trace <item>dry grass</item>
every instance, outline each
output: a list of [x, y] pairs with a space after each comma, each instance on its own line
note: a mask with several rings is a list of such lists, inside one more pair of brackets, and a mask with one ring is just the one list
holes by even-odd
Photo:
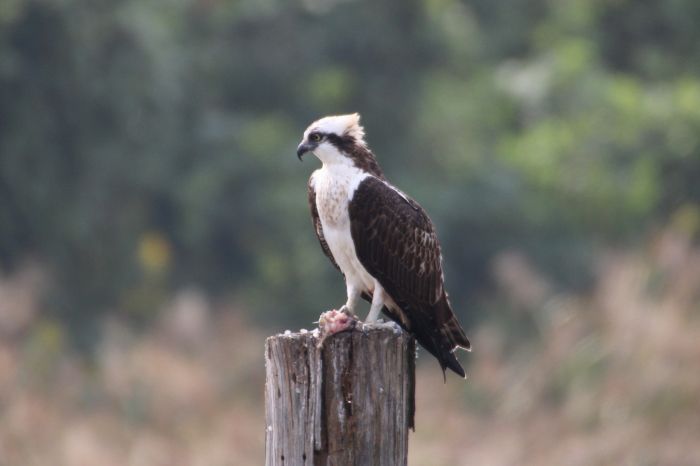
[[[468, 362], [469, 379], [465, 382], [452, 377], [444, 386], [438, 366], [422, 354], [418, 371], [416, 432], [410, 438], [410, 466], [503, 465], [700, 465], [700, 250], [681, 234], [669, 229], [642, 252], [604, 253], [599, 263], [599, 285], [587, 298], [560, 294], [517, 253], [505, 253], [494, 261], [494, 275], [512, 312], [535, 323], [537, 336], [518, 340], [518, 331], [488, 322], [471, 331], [475, 350], [461, 359]], [[212, 313], [205, 296], [193, 290], [180, 292], [151, 332], [137, 334], [117, 320], [106, 323], [97, 356], [90, 360], [69, 351], [61, 328], [37, 315], [34, 295], [44, 281], [37, 268], [31, 267], [0, 282], [0, 461], [1, 465], [259, 465], [264, 462], [263, 351], [265, 332], [248, 327], [233, 310]]]
[[117, 321], [107, 322], [101, 345], [93, 362], [61, 350], [60, 330], [47, 323], [36, 323], [24, 341], [4, 340], [0, 347], [0, 465], [64, 465], [68, 466], [113, 465], [155, 466], [164, 465], [259, 465], [264, 462], [264, 413], [261, 403], [264, 369], [262, 365], [264, 334], [241, 323], [233, 312], [221, 312], [220, 317], [212, 318], [205, 299], [198, 292], [186, 291], [177, 296], [171, 309], [151, 333], [139, 336]]
[[[467, 385], [452, 383], [439, 388], [435, 372], [426, 378], [427, 367], [419, 373], [417, 429], [411, 440], [410, 465], [700, 465], [700, 261], [700, 252], [683, 235], [667, 230], [645, 251], [637, 253], [608, 253], [600, 260], [599, 285], [592, 296], [586, 299], [552, 294], [522, 257], [512, 254], [501, 258], [495, 274], [515, 304], [527, 303], [526, 310], [536, 322], [540, 334], [534, 343], [513, 347], [504, 331], [490, 324], [476, 330]], [[517, 296], [527, 290], [528, 300]], [[539, 296], [531, 297], [533, 289], [540, 290]]]

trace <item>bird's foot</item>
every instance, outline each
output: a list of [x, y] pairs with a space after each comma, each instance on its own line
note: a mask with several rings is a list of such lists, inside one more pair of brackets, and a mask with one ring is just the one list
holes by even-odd
[[343, 305], [337, 312], [342, 313], [346, 315], [355, 320], [359, 320], [355, 315], [350, 309], [347, 305]]
[[383, 319], [378, 319], [377, 321], [370, 323], [361, 323], [361, 330], [365, 333], [372, 330], [378, 330], [387, 329], [391, 330], [396, 334], [402, 331], [401, 327], [394, 321], [384, 322]]
[[358, 322], [357, 318], [345, 305], [339, 310], [333, 310], [324, 312], [320, 317], [318, 322], [321, 335], [321, 337], [316, 347], [320, 347], [325, 339], [329, 336], [344, 331], [353, 330]]

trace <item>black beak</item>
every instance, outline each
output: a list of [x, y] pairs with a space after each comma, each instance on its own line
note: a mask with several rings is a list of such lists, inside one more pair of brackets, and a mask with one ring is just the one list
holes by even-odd
[[310, 144], [303, 142], [298, 146], [297, 153], [297, 155], [300, 160], [302, 160], [302, 156], [306, 153], [312, 150], [317, 146], [315, 145]]

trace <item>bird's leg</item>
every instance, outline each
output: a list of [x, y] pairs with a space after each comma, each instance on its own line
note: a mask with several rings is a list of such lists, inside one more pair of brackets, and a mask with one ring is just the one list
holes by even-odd
[[364, 323], [366, 325], [372, 325], [376, 323], [378, 319], [380, 312], [384, 305], [384, 293], [382, 288], [375, 286], [375, 288], [369, 313]]
[[375, 280], [375, 286], [371, 305], [369, 313], [364, 323], [362, 324], [363, 330], [368, 329], [387, 328], [396, 329], [397, 324], [393, 322], [381, 323], [377, 322], [380, 313], [385, 304], [386, 295], [379, 282]]
[[348, 298], [346, 304], [339, 309], [339, 311], [349, 314], [349, 316], [355, 316], [355, 308], [360, 297], [360, 290], [352, 284], [347, 283], [347, 294]]

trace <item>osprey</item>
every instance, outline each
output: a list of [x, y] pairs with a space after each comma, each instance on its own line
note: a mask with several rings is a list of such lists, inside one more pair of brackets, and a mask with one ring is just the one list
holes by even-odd
[[323, 163], [322, 167], [312, 173], [308, 188], [309, 203], [314, 228], [324, 253], [344, 275], [347, 289], [347, 303], [340, 309], [353, 315], [360, 296], [372, 304], [364, 326], [376, 326], [380, 311], [416, 337], [417, 341], [438, 360], [444, 374], [446, 367], [465, 378], [465, 372], [452, 351], [459, 347], [470, 350], [470, 343], [451, 309], [443, 283], [440, 248], [433, 224], [423, 209], [414, 201], [387, 181], [363, 139], [364, 133], [357, 114], [321, 118], [309, 126], [297, 151], [299, 159], [308, 152], [313, 152]]

